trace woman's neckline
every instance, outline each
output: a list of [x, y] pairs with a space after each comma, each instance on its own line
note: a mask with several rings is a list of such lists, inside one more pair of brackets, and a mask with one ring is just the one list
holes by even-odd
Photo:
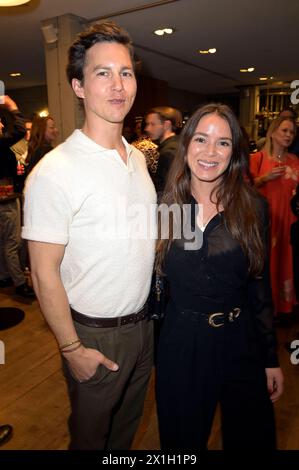
[[276, 153], [271, 155], [270, 156], [272, 160], [281, 164], [285, 163], [287, 156], [287, 151], [283, 150], [285, 151], [278, 152], [274, 152]]

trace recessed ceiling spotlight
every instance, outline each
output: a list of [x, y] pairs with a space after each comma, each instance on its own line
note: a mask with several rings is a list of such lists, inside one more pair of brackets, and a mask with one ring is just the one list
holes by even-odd
[[29, 3], [30, 0], [0, 0], [0, 7], [12, 7], [21, 5], [27, 3]]
[[250, 67], [246, 69], [245, 68], [241, 68], [240, 71], [240, 72], [244, 73], [248, 72], [252, 72], [256, 69], [254, 67]]
[[21, 73], [19, 72], [16, 72], [8, 74], [12, 77], [17, 77], [21, 76]]
[[217, 49], [215, 48], [209, 48], [211, 49], [203, 50], [199, 50], [197, 51], [201, 54], [212, 54], [216, 53]]
[[50, 114], [49, 113], [48, 109], [44, 109], [40, 111], [39, 110], [38, 115], [41, 117], [46, 117]]
[[154, 35], [155, 34], [159, 36], [163, 36], [165, 34], [171, 34], [175, 31], [171, 28], [164, 28], [162, 29], [158, 29], [154, 31]]

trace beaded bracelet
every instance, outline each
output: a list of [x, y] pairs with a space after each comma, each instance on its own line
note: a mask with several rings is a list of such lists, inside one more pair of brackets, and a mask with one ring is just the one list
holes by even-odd
[[72, 348], [70, 349], [62, 350], [60, 351], [64, 354], [65, 353], [69, 353], [75, 351], [81, 347], [82, 343], [80, 341], [79, 344], [78, 344]]
[[81, 342], [80, 339], [76, 339], [76, 340], [68, 342], [59, 347], [60, 351], [64, 350], [65, 348]]

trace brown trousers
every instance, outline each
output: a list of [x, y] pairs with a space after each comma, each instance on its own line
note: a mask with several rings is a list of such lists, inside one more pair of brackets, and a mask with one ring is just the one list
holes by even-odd
[[63, 368], [67, 383], [71, 406], [71, 414], [69, 420], [69, 427], [71, 439], [69, 450], [92, 450], [115, 449], [126, 450], [130, 448], [141, 417], [143, 412], [143, 405], [153, 362], [153, 326], [151, 321], [145, 319], [135, 324], [109, 328], [93, 328], [74, 322], [77, 333], [84, 346], [97, 349], [119, 365], [119, 371], [111, 372], [103, 366], [99, 366], [94, 376], [86, 381], [80, 383], [71, 376], [65, 358], [63, 362]]

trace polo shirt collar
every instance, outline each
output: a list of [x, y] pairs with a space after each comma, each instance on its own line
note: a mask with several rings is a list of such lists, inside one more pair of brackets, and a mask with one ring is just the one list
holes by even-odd
[[81, 129], [76, 129], [72, 136], [78, 144], [81, 152], [85, 152], [90, 154], [102, 152], [106, 154], [106, 155], [110, 154], [115, 156], [119, 161], [122, 164], [129, 170], [129, 172], [133, 171], [133, 167], [131, 162], [130, 157], [133, 151], [133, 148], [122, 135], [122, 141], [125, 147], [127, 155], [128, 160], [127, 161], [127, 165], [125, 164], [116, 150], [117, 149], [108, 149], [100, 145], [83, 133]]

